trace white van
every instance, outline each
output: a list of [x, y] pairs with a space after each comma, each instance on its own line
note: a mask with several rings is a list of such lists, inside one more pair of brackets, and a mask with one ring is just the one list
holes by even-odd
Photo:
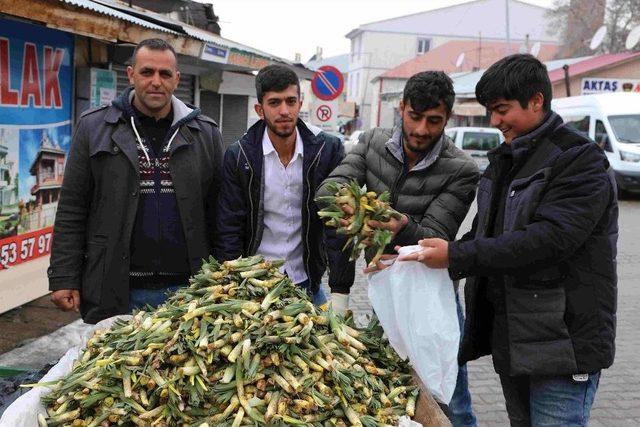
[[485, 170], [489, 162], [487, 156], [487, 152], [495, 148], [502, 143], [504, 139], [501, 132], [497, 128], [475, 127], [453, 127], [445, 129], [445, 134], [450, 137], [458, 148], [464, 151], [472, 157], [476, 162], [481, 171]]
[[630, 192], [640, 192], [640, 93], [615, 92], [617, 93], [596, 94], [555, 99], [552, 102], [552, 109], [561, 116], [566, 123], [591, 138], [605, 150], [607, 157], [614, 172], [619, 189]]

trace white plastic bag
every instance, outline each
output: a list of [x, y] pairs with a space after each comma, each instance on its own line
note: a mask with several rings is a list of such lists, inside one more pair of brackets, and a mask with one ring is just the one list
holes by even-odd
[[[450, 402], [456, 383], [458, 368], [457, 358], [460, 335], [453, 284], [446, 269], [431, 269], [416, 261], [397, 261], [387, 269], [369, 275], [368, 295], [373, 308], [392, 346], [403, 359], [407, 357], [420, 378], [436, 399], [446, 404]], [[406, 254], [419, 250], [420, 246], [407, 246], [400, 249], [400, 254]]]
[[[34, 388], [17, 399], [7, 408], [0, 419], [0, 427], [38, 427], [37, 418], [38, 414], [46, 414], [46, 409], [40, 399], [51, 391], [48, 387], [34, 387]], [[49, 371], [39, 382], [48, 382], [57, 380], [71, 372], [74, 363], [77, 359], [81, 350], [89, 339], [97, 329], [103, 329], [110, 328], [117, 319], [128, 319], [132, 316], [126, 315], [110, 317], [102, 321], [93, 326], [84, 336], [80, 346], [71, 347], [59, 361]]]

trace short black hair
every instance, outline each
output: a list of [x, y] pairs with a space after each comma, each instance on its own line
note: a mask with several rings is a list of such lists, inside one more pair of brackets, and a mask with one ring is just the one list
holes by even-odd
[[501, 59], [489, 67], [483, 74], [476, 86], [476, 100], [485, 107], [501, 98], [508, 100], [517, 100], [522, 108], [527, 108], [529, 102], [536, 93], [541, 93], [544, 98], [543, 107], [545, 112], [550, 111], [552, 95], [552, 88], [546, 66], [531, 54], [514, 54]]
[[131, 57], [130, 62], [133, 66], [135, 63], [135, 59], [138, 52], [141, 48], [146, 47], [146, 49], [163, 51], [167, 50], [171, 51], [175, 58], [177, 63], [177, 55], [174, 48], [166, 41], [162, 39], [156, 38], [149, 38], [141, 41], [135, 48]]
[[295, 72], [286, 66], [282, 65], [274, 64], [262, 68], [256, 76], [255, 83], [258, 102], [262, 103], [263, 97], [266, 92], [272, 91], [279, 92], [283, 91], [292, 85], [296, 85], [298, 90], [298, 97], [300, 97], [300, 85], [299, 80]]
[[451, 113], [455, 98], [455, 93], [452, 81], [443, 71], [425, 71], [416, 74], [410, 77], [405, 86], [402, 101], [406, 105], [409, 100], [412, 109], [421, 113], [428, 109], [436, 108], [443, 102], [448, 113]]

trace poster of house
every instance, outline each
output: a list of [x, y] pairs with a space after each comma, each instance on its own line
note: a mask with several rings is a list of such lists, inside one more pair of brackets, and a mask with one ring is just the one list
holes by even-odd
[[51, 236], [72, 134], [73, 36], [68, 33], [6, 19], [0, 19], [0, 275], [3, 269], [48, 254], [51, 246]]

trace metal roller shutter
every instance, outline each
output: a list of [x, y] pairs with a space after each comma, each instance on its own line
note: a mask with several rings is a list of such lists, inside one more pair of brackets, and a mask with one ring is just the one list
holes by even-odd
[[[195, 76], [187, 74], [182, 74], [179, 85], [174, 93], [176, 97], [184, 102], [191, 104], [194, 104], [194, 88]], [[117, 72], [117, 92], [120, 93], [129, 86], [129, 82], [126, 70], [126, 66], [118, 65], [113, 65], [112, 69]]]
[[237, 140], [246, 132], [248, 111], [248, 96], [240, 95], [228, 95], [224, 94], [222, 101], [222, 137], [224, 145], [227, 146]]
[[200, 94], [200, 107], [203, 114], [213, 119], [216, 123], [220, 124], [220, 94], [215, 92], [202, 90]]

